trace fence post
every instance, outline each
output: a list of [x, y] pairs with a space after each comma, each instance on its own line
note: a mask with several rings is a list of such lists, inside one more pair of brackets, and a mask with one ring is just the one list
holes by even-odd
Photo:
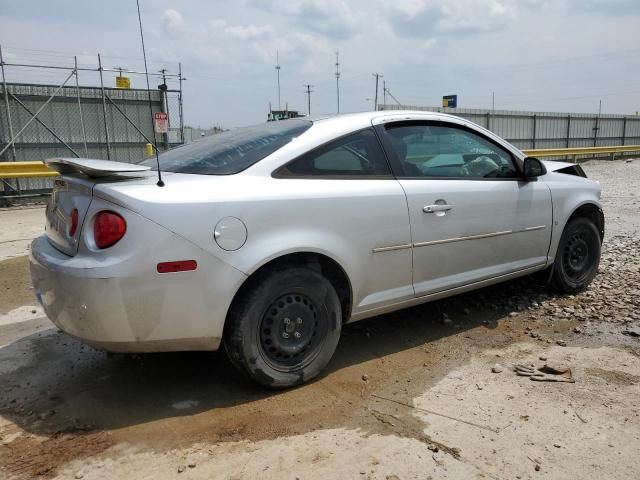
[[595, 125], [593, 129], [594, 132], [593, 145], [595, 148], [597, 145], [597, 139], [599, 127], [599, 116], [596, 116], [595, 119]]
[[626, 135], [627, 117], [625, 116], [623, 116], [623, 124], [621, 140], [621, 145], [623, 145], [624, 146], [626, 142]]
[[103, 107], [103, 116], [104, 122], [105, 134], [107, 153], [107, 159], [111, 160], [111, 155], [109, 139], [109, 134], [107, 120], [107, 115], [105, 94], [103, 78], [103, 70], [101, 62], [101, 57], [98, 53], [98, 61], [100, 78], [101, 90], [102, 101]]
[[[570, 147], [570, 143], [571, 123], [571, 114], [567, 115], [567, 121], [566, 140], [566, 148], [568, 148]], [[566, 157], [564, 158], [569, 158], [567, 157]]]
[[488, 110], [486, 115], [487, 117], [487, 130], [491, 130], [491, 115], [489, 111]]
[[532, 148], [535, 149], [536, 147], [536, 137], [537, 121], [537, 117], [535, 113], [533, 116], [533, 123], [532, 142]]
[[183, 108], [182, 84], [183, 79], [182, 76], [181, 62], [178, 63], [179, 69], [179, 111], [180, 129], [181, 143], [183, 144], [185, 143], [184, 132]]
[[81, 104], [80, 90], [79, 83], [78, 69], [77, 56], [74, 56], [75, 75], [76, 85], [76, 92], [78, 108], [84, 147], [84, 153], [85, 157], [88, 157], [87, 143], [85, 127], [83, 117], [83, 112]]
[[[4, 93], [4, 98], [7, 114], [7, 119], [9, 131], [9, 142], [11, 142], [12, 158], [13, 161], [16, 161], [16, 156], [15, 145], [13, 141], [14, 137], [13, 132], [12, 120], [9, 102], [8, 92], [7, 87], [5, 73], [4, 63], [1, 45], [0, 47], [0, 66], [2, 74], [3, 89]], [[15, 180], [17, 193], [20, 194], [20, 184], [18, 179]]]

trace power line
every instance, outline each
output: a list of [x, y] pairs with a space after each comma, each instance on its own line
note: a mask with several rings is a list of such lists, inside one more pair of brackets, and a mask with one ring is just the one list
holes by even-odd
[[394, 95], [392, 94], [388, 88], [386, 88], [386, 94], [388, 94], [397, 104], [401, 106], [402, 104], [402, 103], [398, 101]]

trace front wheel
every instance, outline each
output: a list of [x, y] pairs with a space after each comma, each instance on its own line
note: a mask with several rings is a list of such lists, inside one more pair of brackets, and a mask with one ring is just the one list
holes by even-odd
[[561, 237], [556, 255], [551, 283], [553, 288], [564, 293], [577, 293], [586, 289], [596, 275], [598, 269], [601, 251], [601, 241], [600, 234], [595, 224], [587, 218], [579, 217], [570, 221], [565, 228]]
[[252, 282], [234, 303], [227, 319], [224, 345], [230, 359], [237, 368], [258, 383], [271, 388], [286, 388], [305, 382], [317, 376], [330, 360], [338, 344], [342, 322], [341, 304], [334, 288], [328, 280], [318, 273], [304, 268], [295, 267], [272, 272]]

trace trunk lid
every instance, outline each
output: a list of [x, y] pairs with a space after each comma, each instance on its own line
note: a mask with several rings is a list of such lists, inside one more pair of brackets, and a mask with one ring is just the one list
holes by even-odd
[[50, 243], [56, 248], [67, 255], [74, 256], [78, 250], [79, 241], [85, 219], [93, 194], [93, 189], [97, 181], [108, 178], [116, 181], [129, 180], [148, 175], [149, 167], [111, 161], [75, 158], [55, 158], [46, 160], [45, 164], [61, 174], [63, 178], [56, 178], [50, 199], [47, 204], [46, 211], [45, 233]]

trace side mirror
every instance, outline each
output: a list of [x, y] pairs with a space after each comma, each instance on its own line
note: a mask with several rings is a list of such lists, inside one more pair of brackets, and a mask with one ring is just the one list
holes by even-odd
[[548, 173], [543, 163], [539, 159], [532, 157], [528, 157], [524, 159], [523, 174], [525, 180], [531, 180]]

